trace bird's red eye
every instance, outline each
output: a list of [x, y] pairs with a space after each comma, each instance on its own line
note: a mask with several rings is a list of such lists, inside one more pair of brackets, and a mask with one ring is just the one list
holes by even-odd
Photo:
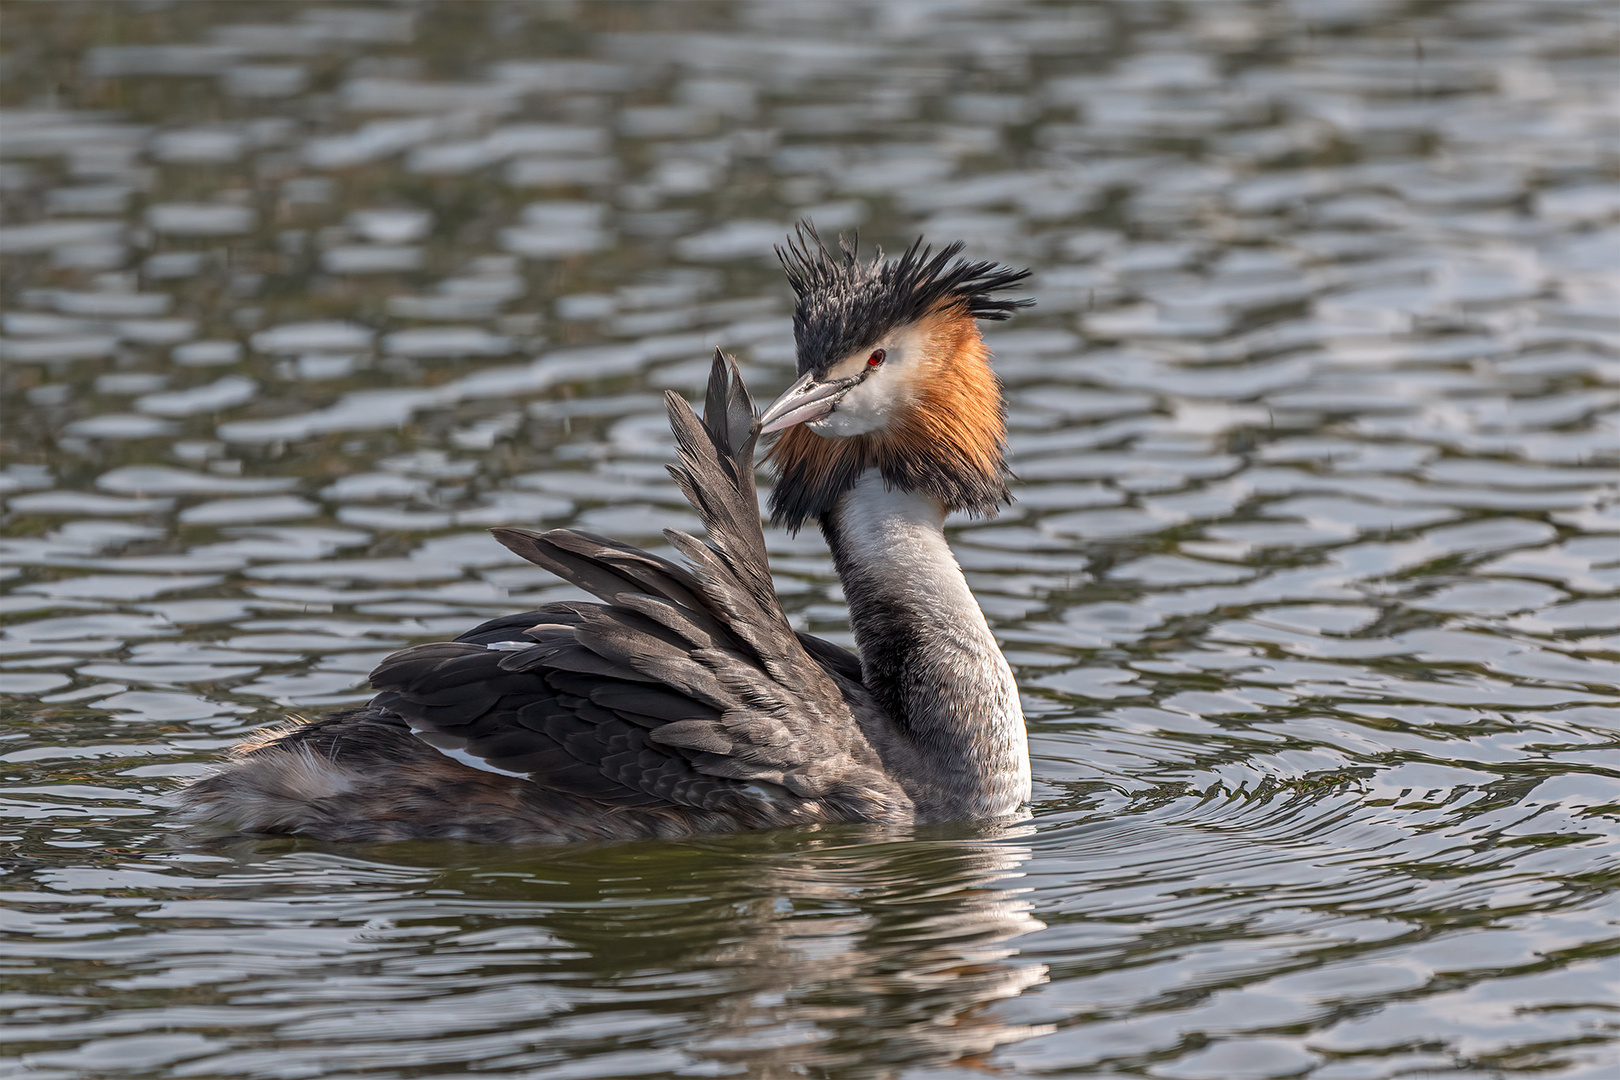
[[867, 363], [869, 367], [876, 367], [882, 364], [886, 357], [886, 350], [882, 349], [876, 349], [869, 357]]

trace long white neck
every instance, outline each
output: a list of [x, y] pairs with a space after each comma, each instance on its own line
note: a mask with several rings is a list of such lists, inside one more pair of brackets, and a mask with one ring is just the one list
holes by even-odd
[[1031, 796], [1031, 782], [1026, 731], [1015, 680], [943, 535], [943, 505], [931, 496], [888, 490], [878, 471], [870, 469], [821, 520], [850, 607], [852, 628], [861, 652], [864, 683], [899, 728], [896, 737], [909, 744], [908, 756], [926, 773], [914, 779], [918, 803], [942, 819], [1011, 814]]

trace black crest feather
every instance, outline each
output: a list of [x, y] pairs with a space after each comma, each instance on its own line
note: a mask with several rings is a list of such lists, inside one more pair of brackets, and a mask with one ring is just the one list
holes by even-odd
[[869, 262], [859, 260], [858, 236], [840, 235], [838, 256], [830, 252], [809, 220], [799, 221], [792, 237], [775, 249], [797, 298], [794, 321], [799, 373], [820, 370], [869, 345], [897, 327], [916, 322], [940, 305], [959, 305], [976, 319], [1003, 321], [1020, 308], [1034, 304], [1032, 299], [998, 299], [989, 295], [1025, 280], [1031, 273], [991, 262], [957, 259], [964, 245], [955, 241], [936, 253], [918, 237], [898, 260], [885, 261], [880, 247]]

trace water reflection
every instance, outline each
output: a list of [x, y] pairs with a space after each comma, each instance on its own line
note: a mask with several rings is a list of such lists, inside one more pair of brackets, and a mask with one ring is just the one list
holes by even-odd
[[13, 960], [46, 956], [70, 971], [110, 954], [127, 974], [107, 984], [129, 1002], [121, 1017], [74, 1021], [78, 1009], [33, 1015], [23, 1064], [40, 1072], [95, 1066], [103, 1050], [45, 1048], [95, 1032], [104, 1037], [181, 1020], [188, 1008], [164, 1000], [179, 987], [210, 987], [233, 1030], [225, 1036], [146, 1049], [185, 1056], [168, 1064], [174, 1076], [289, 1074], [379, 1067], [403, 1059], [502, 1071], [606, 1060], [634, 1076], [709, 1062], [755, 1075], [870, 1073], [961, 1061], [1047, 1029], [1009, 1020], [996, 1005], [1045, 980], [1045, 966], [1020, 958], [1017, 938], [1039, 928], [1019, 881], [1032, 853], [1016, 834], [916, 840], [841, 828], [829, 836], [722, 844], [639, 845], [533, 853], [483, 850], [416, 844], [338, 853], [292, 842], [285, 854], [243, 851], [243, 861], [186, 856], [156, 873], [65, 868], [40, 875], [56, 891], [95, 889], [99, 880], [144, 878], [154, 900], [129, 909], [145, 931], [86, 949], [67, 941], [18, 951]]
[[[680, 973], [720, 966], [729, 973], [723, 985], [707, 985], [683, 1049], [694, 1058], [747, 1066], [749, 1075], [776, 1075], [810, 1067], [830, 1072], [950, 1063], [1048, 1029], [1009, 1021], [992, 1006], [1044, 981], [1046, 966], [1022, 959], [1014, 940], [1043, 926], [1030, 915], [1027, 891], [1016, 887], [1032, 851], [1022, 844], [1003, 840], [904, 841], [886, 838], [868, 846], [835, 841], [785, 853], [773, 844], [738, 862], [734, 847], [678, 854], [682, 867], [661, 867], [646, 877], [615, 881], [611, 891], [547, 921], [558, 938], [590, 954], [589, 985], [646, 992], [685, 982]], [[687, 887], [676, 894], [657, 882], [684, 880]]]

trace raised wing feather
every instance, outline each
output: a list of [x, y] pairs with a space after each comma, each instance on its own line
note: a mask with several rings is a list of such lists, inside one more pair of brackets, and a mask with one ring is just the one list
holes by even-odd
[[814, 820], [884, 820], [910, 816], [910, 800], [884, 771], [850, 708], [869, 709], [854, 657], [832, 645], [794, 634], [771, 584], [754, 486], [753, 453], [757, 430], [751, 403], [735, 368], [716, 353], [702, 422], [679, 395], [666, 396], [680, 457], [670, 472], [705, 523], [707, 543], [679, 531], [665, 534], [691, 563], [685, 567], [607, 538], [576, 531], [494, 530], [504, 545], [606, 602], [559, 604], [483, 624], [455, 642], [420, 646], [392, 655], [372, 674], [378, 705], [406, 720], [419, 738], [483, 767], [524, 775], [546, 788], [624, 806], [664, 804], [729, 813], [758, 824]]

